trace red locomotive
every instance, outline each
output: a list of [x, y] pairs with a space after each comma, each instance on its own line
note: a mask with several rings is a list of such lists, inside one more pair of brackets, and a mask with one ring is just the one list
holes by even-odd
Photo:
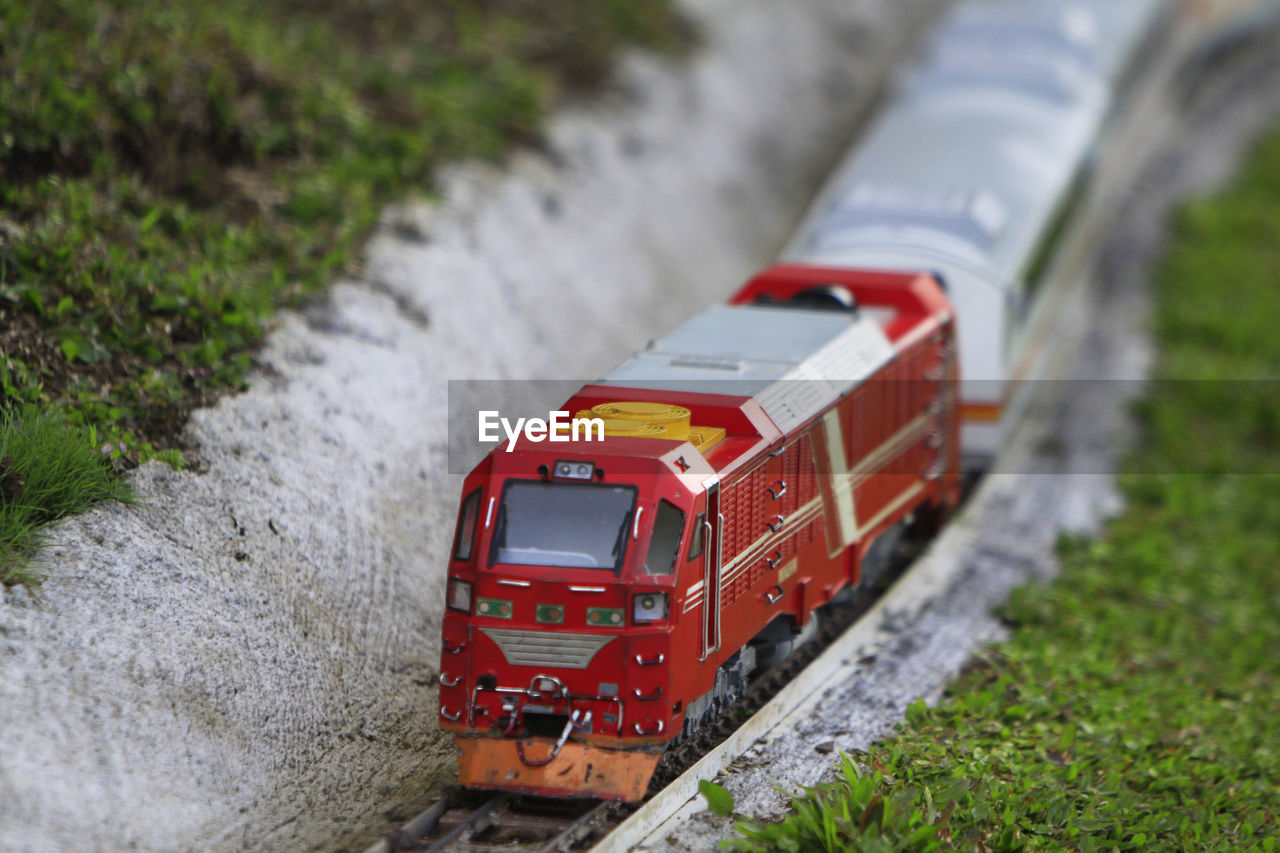
[[449, 572], [440, 681], [440, 725], [457, 736], [460, 781], [465, 786], [555, 796], [640, 800], [664, 748], [740, 695], [751, 672], [782, 658], [824, 604], [861, 581], [870, 548], [915, 517], [940, 521], [959, 499], [955, 328], [950, 304], [933, 277], [786, 264], [755, 277], [728, 304], [702, 312], [566, 402], [564, 410], [604, 420], [604, 440], [499, 447], [466, 477]]

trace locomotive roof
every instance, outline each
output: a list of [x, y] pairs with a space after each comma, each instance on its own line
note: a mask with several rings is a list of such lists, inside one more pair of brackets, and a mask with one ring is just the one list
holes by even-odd
[[758, 306], [716, 306], [699, 313], [617, 367], [601, 380], [600, 385], [702, 393], [754, 398], [773, 422], [784, 433], [798, 427], [891, 360], [895, 351], [878, 321], [868, 314]]

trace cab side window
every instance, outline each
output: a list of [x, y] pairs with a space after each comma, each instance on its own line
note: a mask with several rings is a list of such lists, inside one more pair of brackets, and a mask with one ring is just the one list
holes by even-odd
[[645, 572], [650, 575], [668, 575], [673, 573], [678, 555], [681, 536], [684, 527], [685, 515], [681, 510], [665, 500], [661, 500], [656, 511], [653, 530], [645, 560]]
[[693, 529], [690, 538], [690, 547], [687, 559], [691, 560], [701, 555], [703, 551], [704, 544], [705, 522], [705, 513], [699, 513], [695, 520]]
[[460, 512], [455, 536], [454, 553], [454, 560], [467, 560], [471, 558], [481, 493], [481, 489], [476, 489], [464, 501]]

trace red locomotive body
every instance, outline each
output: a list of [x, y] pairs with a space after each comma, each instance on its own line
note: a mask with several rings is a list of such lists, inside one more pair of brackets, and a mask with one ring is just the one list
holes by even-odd
[[545, 795], [639, 800], [665, 745], [737, 697], [751, 672], [780, 658], [822, 605], [861, 580], [868, 551], [889, 532], [922, 512], [939, 521], [959, 499], [954, 323], [949, 302], [930, 276], [794, 266], [774, 267], [749, 282], [729, 305], [704, 312], [565, 403], [565, 410], [606, 419], [604, 440], [497, 448], [466, 479], [450, 568], [440, 682], [440, 724], [456, 734], [461, 784]]

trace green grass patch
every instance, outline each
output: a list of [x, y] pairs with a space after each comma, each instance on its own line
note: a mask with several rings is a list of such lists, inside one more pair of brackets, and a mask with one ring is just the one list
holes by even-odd
[[837, 782], [802, 793], [784, 823], [741, 822], [732, 846], [740, 850], [1280, 850], [1276, 792], [1280, 784], [1280, 477], [1280, 463], [1280, 397], [1273, 384], [1280, 367], [1280, 134], [1263, 141], [1232, 188], [1215, 199], [1193, 202], [1176, 218], [1174, 241], [1156, 277], [1159, 375], [1163, 379], [1140, 408], [1147, 435], [1120, 478], [1129, 506], [1099, 540], [1064, 543], [1062, 575], [1052, 584], [1019, 590], [1003, 613], [1015, 629], [1011, 639], [961, 674], [937, 709], [913, 704], [898, 735], [857, 757]]
[[44, 542], [46, 523], [82, 511], [96, 502], [134, 500], [127, 483], [116, 476], [115, 464], [120, 459], [120, 447], [97, 447], [95, 432], [68, 424], [56, 413], [43, 413], [31, 405], [15, 411], [0, 407], [0, 582], [34, 584], [37, 579], [29, 564], [30, 554]]
[[136, 447], [172, 446], [188, 412], [218, 393], [241, 386], [269, 314], [352, 267], [359, 244], [388, 200], [429, 191], [434, 171], [445, 160], [498, 157], [514, 142], [536, 142], [545, 109], [567, 92], [600, 84], [620, 46], [634, 42], [674, 50], [687, 36], [666, 0], [560, 0], [552, 5], [519, 0], [277, 0], [267, 3], [244, 0], [41, 0], [0, 6], [0, 350], [4, 397], [67, 409], [69, 418], [107, 430]]
[[242, 386], [270, 314], [359, 266], [358, 249], [385, 203], [408, 196], [429, 194], [437, 167], [449, 160], [498, 157], [516, 143], [537, 144], [541, 121], [550, 105], [603, 83], [619, 49], [632, 43], [675, 52], [690, 36], [667, 0], [437, 0], [190, 0], [40, 0], [0, 3], [0, 402], [58, 411], [66, 423], [94, 429], [104, 441], [133, 448], [125, 461], [144, 460], [176, 447], [189, 411]]

